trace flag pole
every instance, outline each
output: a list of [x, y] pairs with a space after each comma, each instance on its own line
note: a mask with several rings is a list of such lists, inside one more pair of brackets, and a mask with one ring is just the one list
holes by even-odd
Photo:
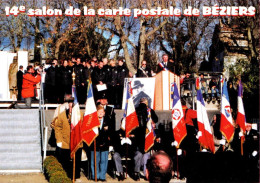
[[241, 156], [243, 156], [243, 137], [241, 137]]
[[96, 158], [96, 138], [94, 141], [94, 161], [95, 175], [95, 182], [97, 182], [97, 171]]
[[75, 183], [75, 154], [74, 152], [73, 161], [73, 183]]
[[126, 144], [126, 178], [127, 178], [128, 164], [128, 144]]
[[179, 170], [178, 157], [178, 148], [176, 148], [176, 157], [177, 171], [177, 179], [179, 179]]

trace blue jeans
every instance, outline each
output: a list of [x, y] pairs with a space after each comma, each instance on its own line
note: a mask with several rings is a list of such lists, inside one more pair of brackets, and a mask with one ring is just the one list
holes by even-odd
[[[217, 88], [213, 89], [215, 88], [211, 88], [211, 96], [214, 97], [215, 96], [216, 97], [220, 97], [219, 90]], [[216, 94], [215, 95], [215, 93], [216, 93]]]
[[[97, 151], [96, 154], [96, 158], [97, 174], [97, 179], [100, 179], [105, 180], [106, 178], [107, 169], [108, 161], [108, 151]], [[94, 156], [94, 151], [91, 151], [91, 167], [92, 179], [95, 179], [95, 173]]]

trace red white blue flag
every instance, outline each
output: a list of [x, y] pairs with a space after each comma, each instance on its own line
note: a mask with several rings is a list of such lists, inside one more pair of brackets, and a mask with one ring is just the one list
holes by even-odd
[[242, 97], [243, 95], [243, 89], [241, 81], [240, 80], [238, 87], [238, 106], [237, 117], [236, 122], [240, 127], [240, 128], [244, 133], [246, 130], [245, 126], [246, 120], [246, 119], [243, 103]]
[[174, 92], [173, 99], [172, 116], [172, 125], [174, 138], [177, 144], [176, 145], [177, 149], [178, 148], [180, 144], [187, 134], [186, 125], [185, 126], [184, 116], [181, 103], [179, 94], [178, 89], [176, 83], [174, 83]]
[[100, 126], [100, 122], [98, 118], [97, 111], [93, 95], [92, 82], [90, 81], [89, 83], [87, 100], [86, 101], [85, 112], [83, 120], [82, 128], [82, 132], [83, 140], [89, 146], [91, 145], [94, 140], [98, 135], [98, 127]]
[[72, 109], [71, 120], [71, 127], [70, 144], [71, 154], [71, 158], [73, 158], [76, 152], [80, 146], [82, 141], [81, 125], [82, 121], [81, 120], [81, 116], [80, 109], [76, 94], [76, 89], [74, 84], [72, 87], [72, 95], [74, 98], [74, 105]]
[[165, 63], [160, 62], [159, 65], [164, 71], [168, 71], [168, 70], [164, 64]]
[[131, 82], [129, 82], [126, 87], [127, 88], [126, 97], [126, 103], [125, 107], [124, 116], [122, 121], [121, 128], [125, 131], [126, 135], [126, 137], [129, 137], [129, 135], [133, 129], [134, 130], [137, 126], [138, 128], [139, 124], [135, 109], [134, 103], [133, 102], [132, 95]]
[[232, 118], [230, 105], [229, 98], [226, 81], [224, 81], [223, 86], [222, 92], [221, 105], [221, 115], [220, 130], [221, 132], [225, 137], [228, 143], [229, 142], [232, 140], [234, 133], [234, 127], [232, 123]]
[[205, 103], [200, 89], [198, 90], [197, 91], [197, 116], [198, 128], [201, 133], [201, 135], [198, 140], [203, 147], [210, 150], [210, 151], [214, 153], [215, 152], [215, 148], [214, 143], [213, 136], [209, 122], [207, 112], [205, 107]]
[[147, 122], [146, 134], [145, 139], [145, 147], [144, 151], [146, 152], [150, 151], [148, 150], [153, 147], [154, 143], [155, 135], [154, 130], [152, 124], [153, 126], [153, 122], [151, 116], [151, 110], [149, 107], [147, 110], [148, 117]]

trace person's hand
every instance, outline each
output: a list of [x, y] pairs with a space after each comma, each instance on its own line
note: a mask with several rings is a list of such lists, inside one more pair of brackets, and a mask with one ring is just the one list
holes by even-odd
[[224, 139], [222, 139], [221, 141], [220, 139], [220, 144], [222, 145], [226, 145], [224, 144], [226, 143]]
[[108, 126], [104, 126], [104, 130], [108, 130]]
[[57, 146], [61, 148], [62, 146], [62, 142], [58, 142], [60, 143], [57, 143]]
[[171, 146], [173, 146], [177, 147], [178, 143], [179, 142], [175, 141], [171, 143]]

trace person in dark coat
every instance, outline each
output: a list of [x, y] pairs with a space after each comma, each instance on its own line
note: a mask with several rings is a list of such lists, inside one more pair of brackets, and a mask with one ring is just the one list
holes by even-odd
[[76, 63], [73, 67], [73, 71], [75, 72], [76, 75], [75, 78], [75, 83], [77, 96], [78, 98], [78, 102], [81, 104], [85, 103], [86, 99], [86, 93], [84, 93], [84, 84], [85, 86], [84, 79], [84, 67], [81, 63], [81, 59], [79, 58], [76, 59]]
[[93, 89], [95, 101], [97, 101], [97, 99], [99, 99], [102, 94], [103, 93], [108, 91], [101, 90], [103, 91], [98, 91], [97, 85], [106, 85], [107, 83], [107, 73], [105, 69], [103, 67], [103, 61], [99, 61], [98, 64], [98, 66], [94, 68], [93, 72], [92, 73], [92, 77], [91, 75], [93, 85]]
[[57, 85], [58, 85], [57, 82], [58, 81], [57, 74], [59, 72], [58, 63], [58, 62], [55, 58], [52, 62], [51, 67], [50, 67], [46, 70], [45, 83], [46, 99], [51, 103], [57, 103], [58, 101], [58, 95], [57, 90], [58, 92]]
[[123, 93], [124, 87], [124, 83], [125, 77], [126, 79], [129, 75], [129, 71], [126, 66], [123, 60], [121, 59], [119, 60], [118, 61], [118, 65], [117, 69], [118, 77], [117, 84], [117, 88], [118, 94], [117, 92], [118, 99], [118, 103], [116, 108], [122, 108]]
[[167, 61], [169, 60], [169, 58], [167, 54], [163, 54], [162, 58], [162, 62], [158, 65], [157, 69], [157, 73], [158, 73], [164, 70], [167, 70], [174, 73], [175, 67], [174, 68], [174, 63], [172, 62]]
[[150, 68], [148, 66], [147, 68], [147, 63], [144, 59], [141, 64], [141, 66], [137, 71], [136, 77], [152, 77], [152, 72]]
[[66, 60], [64, 60], [62, 65], [59, 70], [60, 82], [60, 87], [61, 85], [59, 97], [59, 102], [63, 103], [64, 102], [64, 98], [65, 94], [72, 94], [72, 68], [68, 65], [68, 61]]
[[[97, 179], [101, 181], [106, 181], [106, 177], [108, 162], [109, 143], [111, 134], [110, 133], [110, 123], [109, 118], [105, 117], [105, 111], [103, 107], [102, 106], [98, 106], [97, 109], [98, 118], [100, 122], [99, 133], [99, 134], [96, 138], [96, 159], [97, 175]], [[92, 143], [91, 147], [90, 145], [91, 153], [91, 172], [92, 178], [94, 181], [95, 177], [95, 173], [94, 156], [94, 143]]]
[[109, 104], [111, 104], [115, 106], [118, 105], [118, 93], [117, 89], [118, 77], [118, 73], [115, 61], [113, 60], [110, 61], [110, 65], [109, 72], [107, 73], [109, 80], [108, 78], [107, 84], [108, 90], [107, 95], [108, 93], [108, 100]]
[[19, 67], [19, 70], [16, 75], [17, 79], [17, 87], [18, 93], [17, 100], [21, 100], [21, 93], [22, 89], [23, 77], [23, 73], [24, 75], [23, 71], [23, 67], [21, 64]]

